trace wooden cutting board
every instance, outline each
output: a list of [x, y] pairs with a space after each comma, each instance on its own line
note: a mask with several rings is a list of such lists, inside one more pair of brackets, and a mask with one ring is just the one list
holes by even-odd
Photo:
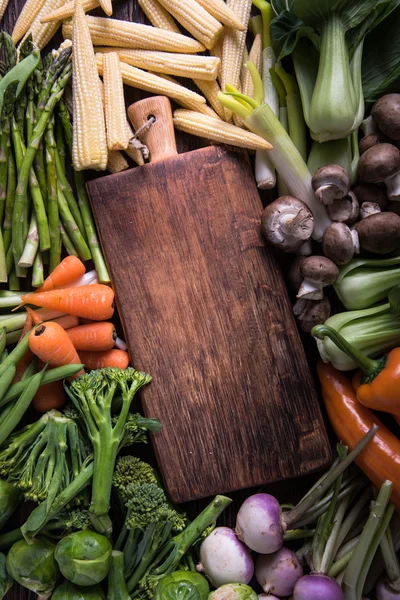
[[323, 467], [330, 460], [330, 451], [316, 393], [293, 316], [283, 279], [273, 255], [264, 245], [260, 233], [262, 206], [246, 154], [217, 145], [177, 155], [170, 103], [164, 96], [139, 101], [130, 107], [129, 114], [136, 131], [152, 114], [157, 118], [144, 139], [151, 151], [151, 163], [125, 172], [93, 180], [88, 186], [132, 362], [137, 369], [150, 373], [154, 381], [142, 392], [144, 414], [161, 419], [163, 430], [152, 438], [165, 487], [172, 500], [178, 503], [300, 475]]

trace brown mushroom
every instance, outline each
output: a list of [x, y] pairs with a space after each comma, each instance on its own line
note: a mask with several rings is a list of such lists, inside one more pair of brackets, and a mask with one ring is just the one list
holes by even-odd
[[396, 93], [388, 94], [376, 101], [372, 108], [371, 115], [381, 131], [391, 139], [394, 140], [400, 140], [400, 94]]
[[365, 202], [361, 205], [360, 210], [360, 219], [363, 219], [374, 214], [380, 213], [381, 211], [379, 204], [374, 202]]
[[300, 268], [301, 275], [303, 276], [303, 281], [297, 294], [297, 298], [301, 298], [313, 300], [321, 300], [323, 297], [323, 288], [335, 282], [339, 274], [338, 267], [329, 259], [323, 256], [312, 256], [305, 259]]
[[332, 164], [320, 167], [315, 173], [312, 178], [312, 186], [315, 192], [316, 197], [324, 204], [327, 205], [333, 203], [335, 199], [340, 199], [347, 195], [350, 189], [350, 180], [348, 172], [340, 165]]
[[363, 137], [360, 141], [359, 146], [360, 154], [362, 154], [367, 150], [372, 147], [380, 143], [390, 143], [390, 139], [381, 132], [379, 130], [378, 132], [369, 134], [369, 135]]
[[400, 167], [400, 150], [391, 144], [383, 143], [371, 148], [362, 154], [359, 160], [358, 167], [359, 175], [362, 181], [369, 183], [373, 183], [384, 182], [386, 185], [388, 198], [392, 200], [400, 199], [400, 177], [399, 173]]
[[330, 217], [333, 221], [340, 222], [345, 222], [346, 224], [350, 224], [354, 223], [357, 219], [359, 214], [359, 204], [356, 195], [351, 191], [343, 198], [335, 201], [331, 204], [327, 206], [327, 211]]
[[381, 210], [386, 210], [388, 207], [389, 201], [386, 193], [386, 189], [381, 185], [370, 183], [359, 183], [353, 190], [353, 192], [356, 196], [359, 204], [363, 204], [365, 202], [372, 202], [376, 203], [380, 206]]
[[359, 236], [360, 248], [364, 251], [379, 254], [387, 254], [397, 249], [400, 244], [400, 216], [392, 212], [380, 212], [367, 217], [357, 223], [355, 227]]
[[322, 240], [322, 248], [325, 255], [335, 263], [338, 265], [344, 265], [351, 261], [355, 253], [359, 253], [359, 245], [357, 232], [354, 229], [353, 231], [345, 224], [337, 221], [326, 228]]
[[329, 318], [331, 311], [331, 306], [328, 298], [324, 297], [320, 300], [309, 300], [300, 298], [296, 302], [293, 309], [297, 321], [301, 330], [308, 333], [315, 326], [324, 322]]
[[261, 222], [262, 232], [270, 244], [283, 250], [290, 253], [296, 252], [311, 236], [313, 232], [314, 224], [313, 216], [309, 208], [300, 200], [291, 196], [282, 196], [267, 206], [263, 212]]
[[300, 287], [303, 280], [303, 277], [300, 270], [302, 265], [304, 261], [308, 257], [304, 256], [296, 256], [290, 267], [288, 274], [288, 280], [290, 285], [293, 290], [297, 293]]

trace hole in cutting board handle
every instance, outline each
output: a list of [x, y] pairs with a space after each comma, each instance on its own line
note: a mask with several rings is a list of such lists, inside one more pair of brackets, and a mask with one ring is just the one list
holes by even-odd
[[157, 120], [156, 116], [152, 114], [148, 114], [150, 115], [147, 115], [147, 121], [153, 120], [152, 121], [152, 123], [155, 123]]

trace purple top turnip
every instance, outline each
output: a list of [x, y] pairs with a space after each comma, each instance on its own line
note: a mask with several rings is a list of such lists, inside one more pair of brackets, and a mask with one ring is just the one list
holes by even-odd
[[295, 584], [303, 575], [303, 569], [295, 553], [283, 546], [276, 553], [265, 555], [259, 555], [256, 560], [255, 569], [255, 573], [257, 581], [265, 592], [270, 592], [279, 596], [288, 596], [293, 592]]

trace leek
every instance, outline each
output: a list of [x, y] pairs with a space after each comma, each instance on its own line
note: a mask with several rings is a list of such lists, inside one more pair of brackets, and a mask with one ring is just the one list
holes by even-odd
[[[350, 344], [357, 350], [370, 357], [380, 356], [400, 344], [400, 315], [392, 313], [390, 303], [363, 310], [349, 311], [336, 314], [328, 318], [325, 325], [335, 330]], [[330, 362], [337, 370], [346, 371], [356, 369], [359, 364], [337, 347], [327, 336], [321, 340], [317, 339], [317, 344], [320, 355], [324, 362]]]
[[395, 287], [400, 284], [400, 256], [387, 259], [355, 259], [346, 265], [342, 266], [339, 270], [339, 276], [333, 287], [340, 300], [347, 310], [355, 310], [368, 308], [386, 299], [390, 291]]
[[[272, 9], [270, 4], [265, 0], [253, 0], [253, 4], [260, 10], [262, 19], [262, 39], [263, 43], [262, 66], [262, 77], [264, 88], [264, 101], [268, 103], [275, 115], [279, 118], [279, 98], [270, 71], [274, 68], [276, 60], [275, 54], [271, 44], [271, 40], [269, 32], [270, 25], [272, 18]], [[255, 159], [255, 176], [257, 184], [260, 189], [270, 189], [276, 186], [276, 175], [274, 167], [270, 159], [268, 151], [257, 151]]]

